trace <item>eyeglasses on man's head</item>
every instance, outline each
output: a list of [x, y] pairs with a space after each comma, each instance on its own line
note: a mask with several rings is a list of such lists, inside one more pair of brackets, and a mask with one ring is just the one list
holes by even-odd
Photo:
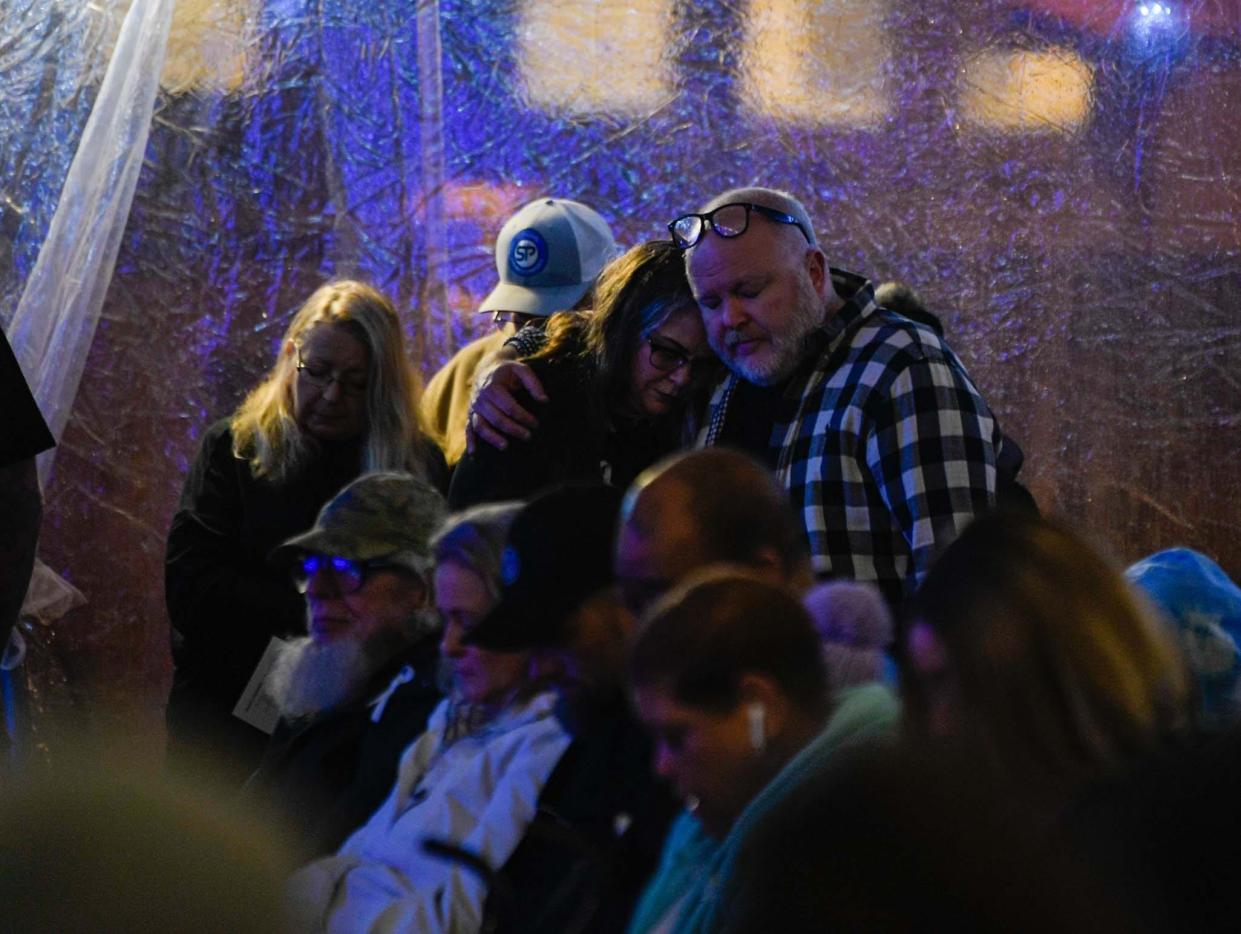
[[808, 243], [814, 243], [811, 234], [799, 219], [787, 213], [761, 205], [745, 202], [737, 202], [722, 205], [706, 213], [688, 213], [677, 218], [667, 225], [674, 243], [679, 249], [686, 250], [696, 245], [702, 238], [708, 228], [723, 238], [733, 238], [741, 236], [748, 229], [751, 214], [756, 212], [773, 222], [795, 226], [802, 232]]

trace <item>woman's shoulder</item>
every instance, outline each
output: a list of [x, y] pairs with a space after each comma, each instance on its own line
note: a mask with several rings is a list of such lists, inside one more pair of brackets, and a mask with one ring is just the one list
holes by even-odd
[[219, 419], [213, 422], [203, 431], [200, 444], [201, 448], [214, 450], [219, 447], [226, 447], [231, 450], [233, 443], [232, 416]]
[[514, 702], [506, 709], [506, 718], [511, 722], [518, 725], [544, 721], [555, 718], [555, 712], [558, 696], [554, 690], [542, 690], [531, 695], [526, 699]]
[[210, 424], [202, 433], [198, 440], [196, 464], [200, 470], [209, 468], [215, 470], [230, 468], [237, 458], [234, 452], [235, 443], [230, 418], [222, 418]]
[[552, 691], [542, 691], [531, 696], [511, 703], [501, 711], [491, 723], [476, 735], [483, 745], [521, 746], [535, 738], [556, 737], [567, 734], [555, 714], [557, 695]]
[[482, 743], [486, 756], [504, 771], [519, 774], [532, 769], [541, 770], [558, 760], [571, 741], [571, 737], [555, 715], [556, 695], [552, 692], [542, 692], [525, 701], [512, 705], [495, 722]]
[[398, 766], [398, 775], [404, 775], [423, 772], [431, 759], [441, 747], [451, 709], [451, 700], [443, 697], [432, 711], [428, 718], [425, 730], [405, 749], [400, 758]]
[[449, 742], [444, 742], [456, 714], [451, 700], [445, 698], [430, 716], [425, 733], [403, 753], [400, 770], [407, 777], [423, 773], [439, 758], [437, 769], [451, 772], [479, 760], [510, 762], [522, 756], [522, 750], [533, 745], [542, 745], [549, 741], [568, 740], [567, 734], [555, 716], [556, 695], [552, 692], [541, 692], [527, 699], [509, 704], [485, 725], [472, 729]]
[[540, 419], [540, 427], [546, 421], [567, 421], [573, 437], [591, 424], [583, 421], [598, 402], [594, 385], [596, 370], [593, 359], [581, 354], [568, 352], [556, 356], [532, 359], [529, 364], [542, 384], [548, 399], [547, 403], [539, 403], [521, 391]]
[[234, 439], [228, 419], [222, 419], [209, 425], [198, 439], [197, 453], [187, 464], [178, 511], [200, 517], [206, 515], [234, 514], [254, 488], [254, 480], [249, 463], [234, 454]]

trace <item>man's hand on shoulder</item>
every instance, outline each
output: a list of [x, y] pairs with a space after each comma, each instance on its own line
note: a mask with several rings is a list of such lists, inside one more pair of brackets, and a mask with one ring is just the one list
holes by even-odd
[[540, 380], [529, 366], [514, 359], [511, 348], [503, 348], [478, 369], [466, 432], [467, 451], [473, 452], [479, 439], [503, 451], [511, 439], [528, 440], [538, 424], [537, 417], [517, 401], [517, 393], [524, 389], [536, 401], [547, 402], [547, 396]]

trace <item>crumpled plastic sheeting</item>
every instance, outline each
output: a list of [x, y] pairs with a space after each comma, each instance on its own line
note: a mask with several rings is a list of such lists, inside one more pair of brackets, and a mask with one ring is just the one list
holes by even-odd
[[86, 4], [63, 3], [50, 10], [47, 0], [7, 0], [0, 14], [0, 152], [0, 321], [7, 327], [33, 266], [56, 205], [78, 139], [89, 115], [105, 65], [103, 18]]
[[[665, 221], [727, 186], [757, 182], [790, 188], [807, 200], [833, 264], [914, 285], [944, 321], [951, 341], [1028, 457], [1023, 477], [1046, 509], [1066, 515], [1125, 561], [1179, 543], [1213, 555], [1235, 579], [1241, 571], [1241, 504], [1234, 469], [1241, 442], [1241, 311], [1241, 64], [1238, 22], [1231, 4], [1167, 0], [1142, 24], [1137, 5], [1070, 0], [957, 4], [947, 0], [667, 2], [520, 2], [377, 0], [218, 2], [185, 47], [233, 63], [162, 95], [129, 228], [75, 412], [56, 464], [43, 554], [93, 601], [59, 625], [58, 636], [75, 644], [70, 679], [98, 702], [131, 703], [115, 719], [155, 726], [169, 670], [161, 590], [163, 538], [202, 429], [231, 410], [270, 363], [289, 312], [327, 276], [370, 277], [407, 309], [410, 343], [426, 374], [487, 325], [471, 311], [495, 280], [490, 241], [515, 206], [548, 192], [595, 204], [626, 242], [662, 235]], [[8, 107], [0, 131], [36, 152], [19, 108]], [[43, 111], [60, 147], [72, 147], [74, 120]], [[21, 280], [16, 253], [0, 264], [0, 283]], [[50, 209], [34, 197], [32, 217]]]
[[[60, 439], [72, 412], [80, 380], [112, 279], [115, 263], [131, 211], [133, 196], [143, 166], [155, 100], [162, 87], [161, 78], [175, 0], [135, 0], [126, 14], [88, 120], [78, 140], [76, 154], [62, 184], [58, 205], [7, 332], [52, 436]], [[50, 450], [39, 457], [39, 483], [45, 486], [56, 453]]]

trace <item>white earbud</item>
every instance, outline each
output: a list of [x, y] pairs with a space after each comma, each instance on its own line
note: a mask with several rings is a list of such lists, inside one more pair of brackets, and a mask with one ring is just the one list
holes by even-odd
[[765, 707], [762, 703], [754, 702], [747, 705], [746, 711], [748, 723], [749, 741], [752, 748], [757, 754], [764, 751], [766, 746]]

